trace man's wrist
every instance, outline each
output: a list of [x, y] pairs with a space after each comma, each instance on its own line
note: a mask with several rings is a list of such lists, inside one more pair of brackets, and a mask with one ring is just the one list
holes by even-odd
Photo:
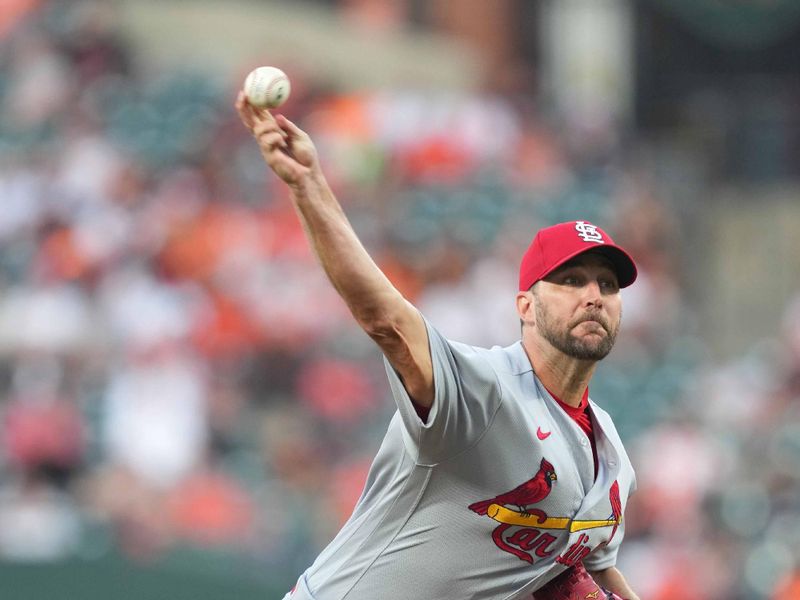
[[311, 167], [307, 172], [300, 176], [296, 182], [290, 183], [288, 185], [293, 194], [299, 198], [306, 197], [313, 194], [314, 190], [319, 190], [323, 189], [327, 186], [327, 182], [322, 171], [318, 168]]

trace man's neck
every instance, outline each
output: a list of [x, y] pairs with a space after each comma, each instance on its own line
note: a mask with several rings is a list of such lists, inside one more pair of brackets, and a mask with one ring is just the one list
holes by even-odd
[[550, 343], [542, 339], [523, 339], [523, 345], [536, 375], [548, 391], [555, 395], [564, 403], [570, 406], [577, 407], [581, 404], [582, 398], [596, 367], [596, 361], [579, 360], [566, 355], [553, 347]]

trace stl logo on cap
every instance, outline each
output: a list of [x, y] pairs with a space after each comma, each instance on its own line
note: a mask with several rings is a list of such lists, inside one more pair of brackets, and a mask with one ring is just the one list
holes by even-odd
[[600, 243], [604, 243], [602, 235], [598, 230], [596, 225], [583, 221], [576, 221], [575, 228], [579, 235], [585, 242]]

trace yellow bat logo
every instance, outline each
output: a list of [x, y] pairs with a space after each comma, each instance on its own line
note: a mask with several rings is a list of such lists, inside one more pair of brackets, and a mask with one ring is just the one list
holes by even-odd
[[599, 589], [595, 591], [587, 594], [586, 594], [585, 598], [588, 599], [594, 600], [598, 598], [600, 591]]

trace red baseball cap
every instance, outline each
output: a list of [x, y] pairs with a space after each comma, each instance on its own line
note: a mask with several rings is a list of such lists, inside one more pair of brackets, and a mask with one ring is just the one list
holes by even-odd
[[569, 260], [580, 254], [589, 251], [600, 253], [607, 257], [614, 265], [621, 289], [631, 285], [637, 277], [636, 265], [628, 253], [614, 243], [610, 236], [603, 230], [587, 221], [570, 221], [539, 230], [523, 257], [520, 267], [519, 282], [520, 291], [528, 290], [535, 283]]

